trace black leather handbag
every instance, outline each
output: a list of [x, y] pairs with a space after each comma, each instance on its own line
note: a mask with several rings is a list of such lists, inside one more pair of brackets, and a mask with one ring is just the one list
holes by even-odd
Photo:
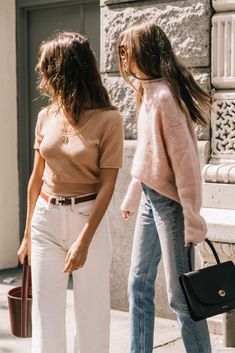
[[217, 253], [211, 242], [206, 238], [205, 240], [210, 247], [218, 264], [212, 266], [206, 267], [198, 270], [192, 271], [191, 256], [191, 249], [193, 245], [191, 243], [188, 249], [188, 257], [190, 272], [184, 274], [179, 277], [180, 284], [182, 288], [191, 317], [194, 321], [198, 321], [216, 315], [229, 311], [235, 308], [235, 266], [232, 261], [228, 261], [221, 263]]

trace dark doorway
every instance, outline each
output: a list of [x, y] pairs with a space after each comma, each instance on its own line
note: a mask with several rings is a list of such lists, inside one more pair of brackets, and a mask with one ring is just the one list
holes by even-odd
[[32, 170], [34, 153], [33, 149], [34, 135], [34, 130], [38, 113], [42, 106], [46, 106], [46, 101], [40, 98], [36, 88], [37, 84], [35, 71], [38, 49], [41, 42], [53, 34], [64, 30], [80, 32], [88, 36], [98, 59], [100, 54], [100, 12], [99, 1], [79, 1], [69, 0], [65, 1], [57, 0], [17, 0], [17, 62], [18, 84], [18, 153], [19, 169], [20, 201], [20, 233], [22, 238], [25, 225], [25, 220], [27, 201], [27, 185], [30, 174]]

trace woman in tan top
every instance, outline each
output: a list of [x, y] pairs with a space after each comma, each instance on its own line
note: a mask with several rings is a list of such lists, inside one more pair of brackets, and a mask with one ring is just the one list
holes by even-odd
[[65, 32], [43, 43], [40, 48], [37, 69], [39, 76], [39, 89], [41, 94], [49, 96], [49, 105], [39, 113], [35, 131], [35, 155], [33, 171], [28, 184], [28, 203], [25, 233], [18, 255], [22, 264], [27, 254], [32, 267], [33, 298], [32, 317], [32, 353], [66, 353], [66, 332], [65, 328], [66, 294], [69, 272], [73, 274], [75, 326], [74, 353], [109, 353], [109, 268], [111, 260], [111, 241], [106, 211], [113, 192], [118, 171], [122, 164], [123, 144], [123, 127], [122, 118], [118, 112], [111, 104], [107, 93], [101, 82], [94, 54], [86, 37], [76, 33]]

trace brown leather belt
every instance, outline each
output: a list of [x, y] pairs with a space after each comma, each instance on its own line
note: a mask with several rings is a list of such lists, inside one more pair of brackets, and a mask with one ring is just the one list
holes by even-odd
[[88, 201], [96, 199], [97, 195], [97, 193], [89, 194], [83, 196], [71, 197], [50, 197], [50, 196], [45, 194], [42, 192], [40, 192], [40, 196], [48, 202], [53, 203], [51, 204], [67, 205], [71, 205], [72, 203], [72, 199], [74, 199], [74, 204], [82, 203]]

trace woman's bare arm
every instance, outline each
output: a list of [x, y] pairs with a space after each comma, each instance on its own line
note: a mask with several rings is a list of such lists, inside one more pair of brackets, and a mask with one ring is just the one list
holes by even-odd
[[28, 183], [27, 194], [27, 211], [25, 229], [24, 236], [20, 247], [18, 251], [18, 255], [21, 263], [23, 263], [26, 255], [28, 255], [29, 265], [31, 262], [31, 221], [35, 206], [37, 200], [41, 189], [42, 183], [42, 177], [45, 166], [45, 160], [40, 156], [39, 150], [35, 150], [34, 163], [33, 170]]

